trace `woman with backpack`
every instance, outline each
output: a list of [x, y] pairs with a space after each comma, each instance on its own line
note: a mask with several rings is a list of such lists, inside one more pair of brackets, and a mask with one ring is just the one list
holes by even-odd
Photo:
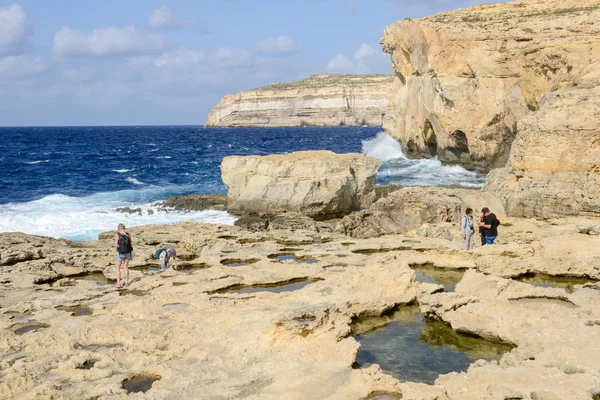
[[[133, 257], [132, 254], [133, 248], [131, 235], [125, 231], [125, 224], [119, 224], [117, 233], [115, 236], [115, 246], [117, 251], [116, 262], [116, 281], [115, 288], [119, 289], [129, 285], [129, 272], [128, 268], [129, 262]], [[120, 268], [122, 264], [125, 270], [125, 283], [121, 285], [121, 279]]]

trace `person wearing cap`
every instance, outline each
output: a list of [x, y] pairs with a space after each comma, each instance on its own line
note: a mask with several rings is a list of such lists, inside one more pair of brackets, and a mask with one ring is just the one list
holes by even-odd
[[177, 271], [176, 250], [173, 248], [169, 248], [162, 251], [159, 255], [159, 262], [161, 266], [161, 270], [163, 271], [167, 269], [172, 258], [173, 263], [172, 268]]

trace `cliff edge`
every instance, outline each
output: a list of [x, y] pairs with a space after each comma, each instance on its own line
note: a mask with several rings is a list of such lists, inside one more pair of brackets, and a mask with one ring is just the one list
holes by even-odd
[[384, 119], [384, 127], [387, 133], [401, 141], [405, 154], [415, 158], [437, 156], [443, 162], [459, 164], [485, 172], [506, 165], [513, 140], [519, 134], [518, 122], [540, 109], [541, 95], [548, 92], [596, 87], [599, 79], [600, 39], [599, 30], [600, 0], [525, 0], [463, 9], [421, 19], [400, 21], [387, 27], [381, 43], [385, 52], [391, 54], [395, 77], [389, 106]]
[[220, 103], [211, 110], [205, 125], [213, 127], [244, 127], [259, 126], [263, 127], [316, 126], [382, 126], [383, 116], [388, 105], [388, 93], [393, 80], [393, 76], [381, 75], [357, 75], [319, 74], [300, 81], [279, 83], [231, 95], [225, 96]]
[[526, 0], [477, 7], [450, 12], [419, 20], [404, 20], [387, 27], [382, 43], [384, 50], [392, 55], [395, 79], [383, 128], [400, 141], [407, 155], [413, 157], [438, 156], [441, 161], [459, 164], [486, 172], [491, 170], [484, 189], [500, 196], [508, 216], [552, 218], [573, 215], [600, 216], [600, 0]]

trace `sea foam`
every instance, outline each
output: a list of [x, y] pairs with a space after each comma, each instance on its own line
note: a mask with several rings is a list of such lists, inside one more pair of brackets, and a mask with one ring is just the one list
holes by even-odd
[[[147, 190], [134, 190], [98, 193], [84, 197], [74, 197], [58, 194], [50, 195], [38, 200], [21, 203], [10, 203], [0, 205], [0, 232], [17, 232], [81, 241], [97, 239], [99, 233], [115, 229], [120, 222], [129, 227], [150, 224], [170, 224], [187, 220], [232, 225], [236, 218], [227, 212], [210, 210], [186, 213], [161, 211], [145, 200], [146, 197], [153, 198], [164, 189], [158, 188], [151, 188]], [[115, 211], [117, 207], [141, 208], [141, 216], [137, 213], [129, 214]], [[153, 214], [149, 215], [147, 210], [153, 210]]]
[[363, 154], [386, 161], [396, 159], [406, 159], [406, 157], [402, 150], [400, 143], [396, 140], [383, 132], [379, 132], [376, 137], [362, 142], [362, 150]]
[[146, 184], [142, 182], [133, 177], [129, 177], [125, 180], [133, 184], [138, 185], [144, 185]]
[[362, 141], [362, 148], [363, 154], [381, 159], [383, 162], [376, 179], [376, 184], [396, 184], [406, 186], [460, 185], [466, 187], [482, 187], [485, 177], [476, 171], [469, 171], [459, 165], [447, 166], [443, 165], [437, 158], [413, 160], [407, 159], [398, 141], [381, 131], [375, 138]]

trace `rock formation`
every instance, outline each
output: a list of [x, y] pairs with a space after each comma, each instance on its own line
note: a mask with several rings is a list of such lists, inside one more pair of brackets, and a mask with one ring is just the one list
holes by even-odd
[[209, 114], [206, 126], [242, 127], [257, 126], [285, 127], [294, 126], [381, 126], [388, 103], [388, 91], [393, 80], [392, 76], [380, 75], [353, 75], [319, 74], [300, 81], [279, 83], [233, 95], [225, 96], [222, 100]]
[[[396, 77], [390, 105], [384, 120], [384, 127], [388, 133], [401, 141], [405, 153], [410, 157], [437, 156], [444, 162], [460, 164], [483, 171], [505, 166], [513, 140], [520, 131], [517, 124], [526, 116], [540, 109], [542, 93], [597, 87], [600, 76], [600, 38], [599, 34], [600, 4], [597, 0], [527, 0], [475, 7], [416, 20], [407, 19], [388, 26], [382, 40], [383, 50], [391, 54]], [[571, 118], [585, 119], [586, 108], [582, 107]], [[562, 141], [560, 145], [579, 147], [579, 139], [570, 142]]]
[[[0, 398], [44, 399], [205, 398], [360, 400], [368, 398], [437, 399], [591, 399], [599, 393], [600, 287], [597, 282], [576, 284], [571, 290], [535, 286], [510, 279], [540, 272], [599, 280], [600, 276], [600, 220], [565, 219], [552, 222], [520, 219], [504, 221], [498, 244], [461, 252], [461, 240], [431, 239], [414, 234], [385, 236], [375, 239], [350, 239], [343, 235], [285, 228], [257, 233], [234, 227], [187, 222], [173, 225], [142, 226], [131, 229], [137, 254], [131, 265], [135, 270], [132, 286], [120, 291], [92, 280], [94, 271], [109, 279], [114, 271], [114, 231], [101, 234], [99, 240], [79, 243], [14, 233], [0, 234], [0, 394]], [[353, 337], [353, 322], [418, 303], [424, 315], [444, 321], [456, 330], [517, 346], [498, 361], [475, 360], [466, 371], [440, 375], [433, 385], [397, 381], [376, 365], [352, 369], [360, 345]], [[453, 292], [441, 292], [442, 285], [421, 282], [411, 266], [428, 263], [443, 271], [471, 268]], [[160, 247], [177, 247], [181, 270], [155, 273], [156, 261], [143, 258]], [[146, 393], [128, 394], [123, 383], [137, 375], [157, 379]], [[265, 290], [288, 284], [299, 285], [278, 293]], [[252, 289], [244, 294], [234, 289]], [[436, 334], [423, 330], [420, 336]], [[442, 228], [451, 223], [434, 223]]]
[[488, 175], [484, 189], [492, 192], [501, 197], [505, 205], [507, 213], [512, 216], [549, 218], [568, 215], [577, 215], [600, 216], [600, 90], [579, 89], [544, 94], [541, 98], [540, 110], [519, 122], [519, 133], [512, 147], [508, 167], [494, 170]]
[[499, 199], [493, 194], [471, 189], [453, 189], [429, 187], [430, 188], [404, 188], [391, 193], [386, 197], [375, 202], [369, 209], [348, 215], [339, 222], [335, 230], [340, 233], [359, 238], [371, 238], [391, 234], [399, 234], [419, 228], [424, 224], [447, 222], [458, 223], [468, 206], [475, 210], [475, 214], [484, 207], [488, 207], [499, 217], [505, 217], [504, 209]]
[[358, 154], [336, 154], [330, 151], [306, 151], [284, 155], [256, 156], [233, 156], [224, 158], [221, 165], [222, 179], [228, 190], [228, 211], [240, 213], [294, 211], [319, 219], [326, 219], [342, 216], [371, 203], [375, 197], [373, 183], [381, 161], [377, 159]]

